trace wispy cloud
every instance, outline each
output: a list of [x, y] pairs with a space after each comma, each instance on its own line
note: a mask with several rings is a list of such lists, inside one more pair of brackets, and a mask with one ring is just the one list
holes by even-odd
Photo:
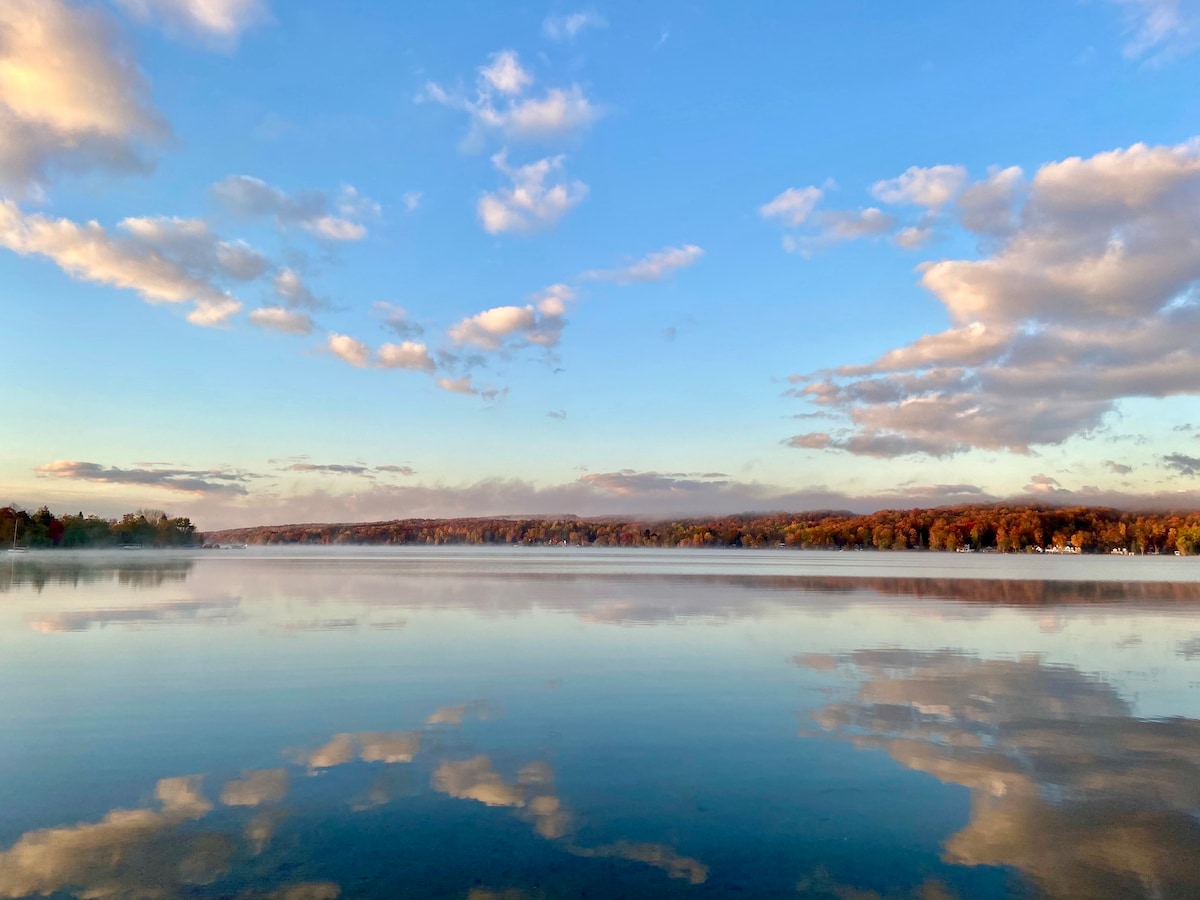
[[227, 211], [242, 218], [271, 218], [280, 229], [299, 228], [319, 239], [336, 242], [361, 240], [367, 236], [366, 222], [378, 218], [381, 207], [353, 187], [345, 185], [334, 195], [315, 190], [298, 191], [290, 194], [259, 179], [246, 175], [231, 175], [211, 186], [210, 191], [214, 199]]
[[600, 116], [602, 111], [588, 99], [579, 84], [566, 88], [549, 88], [540, 97], [524, 96], [534, 81], [533, 75], [522, 66], [518, 54], [508, 49], [492, 54], [487, 64], [478, 68], [474, 90], [469, 95], [461, 89], [450, 89], [431, 81], [416, 99], [430, 101], [466, 112], [471, 122], [467, 145], [478, 144], [488, 133], [519, 140], [560, 140], [587, 130]]
[[116, 0], [122, 7], [138, 20], [157, 22], [170, 33], [182, 31], [196, 36], [217, 47], [228, 48], [235, 46], [243, 31], [271, 20], [270, 12], [266, 0]]
[[1123, 50], [1126, 58], [1146, 60], [1152, 64], [1161, 64], [1177, 58], [1195, 49], [1200, 38], [1200, 11], [1193, 0], [1109, 0], [1121, 8], [1124, 18], [1127, 37]]
[[558, 42], [571, 41], [586, 29], [599, 29], [607, 27], [607, 21], [593, 10], [582, 10], [569, 14], [548, 16], [542, 23], [542, 33], [547, 39]]
[[313, 331], [314, 325], [312, 318], [304, 313], [280, 307], [263, 307], [250, 312], [248, 318], [251, 323], [263, 328], [288, 334], [307, 335]]
[[626, 266], [607, 270], [591, 270], [582, 274], [584, 279], [611, 281], [621, 284], [660, 281], [679, 270], [689, 267], [699, 261], [704, 254], [703, 248], [693, 244], [688, 244], [675, 247], [668, 247], [652, 253]]
[[154, 487], [194, 494], [247, 494], [244, 484], [254, 476], [237, 470], [161, 468], [129, 468], [107, 467], [97, 463], [71, 460], [58, 460], [37, 467], [36, 471], [39, 476], [102, 483]]

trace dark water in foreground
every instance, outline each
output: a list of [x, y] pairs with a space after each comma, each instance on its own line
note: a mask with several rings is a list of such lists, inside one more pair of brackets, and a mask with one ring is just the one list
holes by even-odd
[[1200, 559], [1038, 559], [901, 554], [513, 550], [225, 552], [189, 557], [37, 555], [0, 560], [0, 897], [156, 898], [670, 898], [1200, 898]]

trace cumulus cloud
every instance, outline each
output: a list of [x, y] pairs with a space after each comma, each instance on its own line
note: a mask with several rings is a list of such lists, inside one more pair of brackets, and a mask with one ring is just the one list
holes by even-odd
[[147, 171], [151, 166], [150, 148], [168, 137], [168, 129], [149, 99], [149, 91], [129, 51], [123, 46], [109, 18], [98, 9], [72, 7], [58, 0], [8, 0], [0, 6], [0, 185], [19, 193], [35, 192], [56, 172], [100, 168], [121, 171]]
[[356, 367], [363, 368], [367, 366], [370, 356], [370, 348], [363, 342], [346, 335], [332, 332], [327, 338], [327, 347], [332, 353], [351, 365]]
[[488, 64], [480, 67], [478, 71], [481, 81], [499, 93], [509, 95], [519, 95], [534, 82], [533, 76], [522, 67], [517, 52], [509, 50], [505, 50], [493, 54]]
[[403, 341], [399, 343], [386, 343], [380, 346], [376, 353], [376, 365], [381, 368], [431, 372], [435, 370], [436, 365], [425, 343], [410, 341]]
[[159, 23], [170, 32], [182, 31], [195, 35], [208, 42], [221, 47], [232, 47], [245, 30], [271, 20], [266, 0], [116, 0], [120, 5], [137, 19]]
[[476, 211], [484, 228], [490, 234], [509, 232], [529, 232], [553, 225], [569, 210], [583, 201], [588, 193], [588, 186], [579, 180], [568, 180], [563, 169], [564, 156], [549, 157], [517, 168], [509, 167], [505, 151], [492, 156], [492, 162], [498, 170], [510, 179], [511, 187], [481, 194]]
[[583, 31], [590, 28], [598, 29], [607, 27], [607, 21], [593, 10], [582, 10], [569, 14], [548, 16], [542, 23], [542, 33], [547, 39], [558, 42], [570, 41]]
[[246, 219], [269, 218], [282, 230], [300, 228], [318, 239], [337, 242], [362, 240], [368, 234], [364, 222], [379, 217], [381, 207], [351, 186], [345, 185], [333, 196], [324, 191], [308, 190], [289, 193], [260, 179], [246, 175], [231, 175], [211, 186], [210, 193], [219, 205], [232, 214]]
[[[1016, 228], [980, 259], [944, 259], [920, 266], [922, 285], [944, 305], [954, 327], [889, 351], [871, 364], [847, 366], [801, 378], [795, 393], [822, 409], [844, 416], [845, 429], [830, 432], [830, 445], [881, 456], [915, 452], [946, 455], [973, 447], [1027, 452], [1032, 446], [1057, 443], [1098, 428], [1121, 398], [1192, 394], [1200, 382], [1200, 325], [1200, 245], [1191, 237], [1200, 230], [1200, 140], [1174, 146], [1136, 146], [1043, 164], [1023, 192]], [[1016, 185], [1019, 173], [1003, 169], [988, 180]], [[994, 234], [999, 217], [973, 206]]]
[[223, 326], [243, 305], [220, 285], [256, 277], [267, 264], [261, 255], [243, 243], [221, 241], [202, 221], [166, 218], [128, 218], [119, 223], [120, 234], [109, 233], [95, 220], [82, 225], [67, 219], [54, 219], [38, 214], [26, 214], [12, 201], [0, 201], [0, 245], [20, 254], [48, 257], [73, 278], [134, 290], [148, 303], [192, 303], [187, 319], [196, 325]]
[[263, 307], [250, 312], [248, 318], [251, 323], [263, 328], [289, 334], [308, 335], [314, 330], [314, 324], [312, 318], [304, 313], [280, 307]]
[[493, 308], [463, 319], [449, 328], [446, 334], [458, 345], [470, 344], [485, 350], [494, 351], [506, 346], [513, 346], [513, 340], [549, 348], [557, 345], [565, 323], [564, 315], [568, 304], [575, 296], [574, 290], [567, 285], [559, 283], [551, 286], [532, 298], [534, 302], [521, 306], [505, 306]]
[[243, 472], [216, 469], [200, 470], [155, 467], [126, 469], [115, 467], [107, 467], [96, 463], [70, 460], [59, 460], [36, 467], [38, 476], [102, 483], [155, 487], [192, 494], [247, 494], [244, 483], [252, 477]]
[[959, 197], [956, 206], [959, 222], [968, 230], [984, 235], [1004, 236], [1012, 233], [1018, 226], [1015, 217], [1018, 198], [1024, 184], [1024, 174], [1021, 168], [1014, 166], [1002, 169], [995, 167], [990, 171], [987, 177], [968, 186]]
[[825, 194], [821, 188], [812, 185], [801, 188], [788, 188], [770, 201], [759, 208], [760, 215], [764, 218], [777, 218], [792, 226], [799, 226], [806, 220]]
[[508, 49], [492, 54], [487, 64], [478, 69], [474, 91], [469, 95], [462, 90], [446, 88], [434, 82], [428, 83], [418, 99], [431, 101], [466, 112], [471, 120], [471, 132], [467, 139], [467, 144], [477, 144], [489, 133], [514, 139], [533, 140], [560, 140], [586, 130], [600, 117], [601, 111], [587, 98], [579, 85], [563, 88], [551, 88], [539, 97], [524, 96], [534, 78], [521, 64], [518, 54]]
[[872, 187], [872, 194], [880, 201], [890, 204], [913, 204], [937, 212], [961, 192], [967, 181], [967, 171], [964, 166], [943, 164], [925, 168], [913, 166], [895, 178], [877, 181]]
[[698, 245], [688, 244], [676, 247], [667, 247], [659, 251], [651, 253], [641, 259], [621, 268], [608, 270], [592, 270], [584, 273], [583, 278], [611, 281], [621, 284], [660, 281], [677, 271], [695, 264], [705, 253]]

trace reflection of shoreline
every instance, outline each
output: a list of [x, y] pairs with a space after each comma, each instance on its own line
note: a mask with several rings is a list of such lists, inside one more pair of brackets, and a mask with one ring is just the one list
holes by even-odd
[[[826, 731], [862, 749], [882, 749], [903, 766], [971, 790], [971, 821], [945, 842], [945, 860], [962, 865], [1008, 866], [1020, 871], [1049, 898], [1193, 900], [1200, 895], [1200, 751], [1200, 721], [1191, 719], [1144, 720], [1135, 718], [1131, 708], [1108, 683], [1068, 666], [1050, 666], [1034, 655], [1013, 659], [982, 659], [949, 651], [925, 652], [879, 648], [830, 658], [834, 664], [857, 670], [863, 679], [856, 698], [826, 706], [814, 716]], [[800, 657], [801, 664], [825, 668], [825, 660]]]
[[[407, 610], [468, 610], [485, 616], [521, 614], [541, 610], [571, 614], [588, 623], [600, 625], [645, 625], [693, 619], [716, 622], [758, 618], [782, 610], [830, 611], [855, 606], [908, 606], [935, 616], [984, 617], [993, 608], [1048, 609], [1059, 607], [1180, 611], [1200, 606], [1200, 583], [1133, 581], [1051, 581], [873, 576], [689, 573], [497, 571], [497, 567], [458, 569], [453, 565], [416, 569], [395, 559], [382, 561], [289, 560], [287, 564], [257, 558], [215, 564], [178, 558], [53, 566], [25, 562], [0, 569], [0, 591], [26, 586], [38, 592], [47, 584], [86, 588], [105, 581], [129, 590], [102, 608], [49, 610], [39, 607], [30, 617], [31, 626], [40, 631], [73, 631], [96, 625], [172, 625], [254, 619], [256, 609], [272, 604], [302, 612], [276, 624], [286, 631], [405, 627]], [[154, 596], [153, 588], [185, 582], [192, 597]], [[241, 601], [222, 586], [236, 582]], [[134, 594], [143, 589], [148, 593], [141, 602]]]
[[0, 569], [0, 593], [19, 587], [29, 586], [39, 594], [49, 583], [60, 586], [89, 586], [104, 582], [114, 582], [122, 586], [137, 589], [157, 587], [165, 583], [180, 583], [186, 581], [196, 562], [190, 558], [148, 555], [117, 560], [74, 557], [67, 559], [22, 559]]

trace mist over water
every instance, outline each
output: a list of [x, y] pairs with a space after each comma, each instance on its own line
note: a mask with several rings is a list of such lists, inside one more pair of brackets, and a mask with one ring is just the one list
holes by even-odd
[[0, 897], [553, 898], [559, 897], [1100, 898], [1200, 897], [1200, 568], [1192, 559], [973, 557], [932, 554], [636, 551], [502, 548], [259, 548], [205, 553], [22, 554], [0, 570]]

